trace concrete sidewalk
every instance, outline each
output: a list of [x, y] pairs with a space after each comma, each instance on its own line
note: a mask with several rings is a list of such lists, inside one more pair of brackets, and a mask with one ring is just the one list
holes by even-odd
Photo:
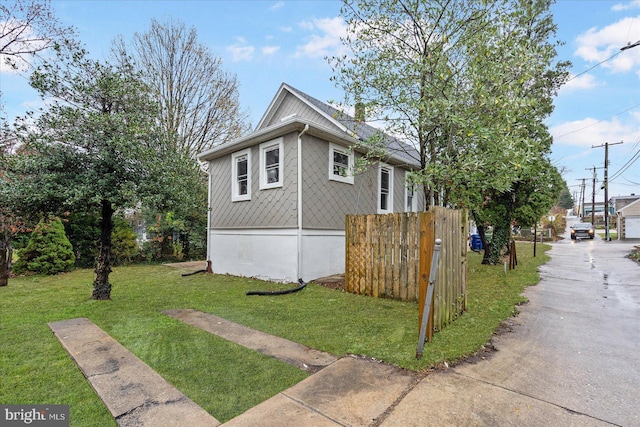
[[[164, 313], [207, 331], [313, 372], [311, 376], [224, 424], [229, 427], [248, 426], [274, 427], [287, 426], [501, 426], [507, 425], [528, 426], [552, 425], [557, 426], [600, 426], [619, 425], [578, 413], [533, 393], [516, 391], [477, 375], [493, 365], [490, 360], [476, 364], [466, 363], [443, 372], [420, 374], [366, 358], [351, 356], [337, 357], [195, 310], [171, 310]], [[147, 366], [87, 319], [74, 319], [49, 325], [121, 426], [218, 426], [218, 421], [180, 393]]]

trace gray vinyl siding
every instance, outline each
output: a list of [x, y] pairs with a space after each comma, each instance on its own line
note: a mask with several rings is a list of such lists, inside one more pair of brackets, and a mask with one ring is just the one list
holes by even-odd
[[317, 111], [307, 105], [288, 92], [287, 94], [282, 102], [277, 108], [268, 122], [264, 127], [267, 127], [279, 123], [281, 119], [295, 114], [300, 117], [304, 117], [306, 119], [325, 127], [331, 128], [335, 128], [336, 126]]
[[303, 207], [302, 211], [303, 219], [303, 229], [323, 229], [344, 230], [345, 224], [345, 215], [353, 214], [376, 213], [376, 199], [370, 196], [376, 193], [377, 183], [376, 169], [373, 167], [355, 177], [354, 184], [350, 184], [329, 180], [329, 143], [325, 141], [309, 136], [303, 136], [303, 143], [302, 157], [303, 165]]
[[[283, 136], [284, 163], [283, 176], [283, 187], [264, 190], [259, 190], [259, 144], [251, 147], [251, 200], [232, 202], [231, 197], [231, 154], [211, 161], [210, 165], [212, 177], [212, 207], [211, 228], [231, 229], [235, 228], [252, 229], [277, 228], [297, 228], [297, 140], [298, 132], [294, 132]], [[354, 177], [354, 185], [337, 181], [329, 180], [329, 142], [305, 134], [303, 138], [302, 160], [303, 182], [302, 200], [303, 204], [303, 229], [314, 229], [344, 230], [345, 218], [346, 214], [373, 214], [377, 213], [378, 183], [378, 165], [374, 164]], [[393, 212], [403, 212], [405, 207], [405, 169], [394, 165], [393, 188]]]
[[291, 133], [283, 137], [284, 164], [283, 173], [283, 186], [278, 188], [259, 190], [259, 145], [251, 147], [251, 200], [232, 202], [231, 197], [231, 176], [232, 172], [231, 155], [227, 155], [211, 161], [210, 166], [212, 182], [211, 189], [212, 198], [211, 205], [211, 228], [295, 228], [297, 224], [297, 133]]

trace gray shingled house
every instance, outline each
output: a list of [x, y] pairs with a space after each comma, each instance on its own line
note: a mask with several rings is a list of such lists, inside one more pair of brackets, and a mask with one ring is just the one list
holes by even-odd
[[407, 171], [419, 167], [417, 154], [393, 138], [385, 136], [389, 156], [362, 171], [354, 171], [355, 158], [363, 153], [351, 147], [381, 131], [340, 112], [334, 108], [283, 83], [253, 133], [226, 144], [215, 147], [200, 154], [198, 159], [209, 164], [209, 205], [208, 256], [214, 272], [293, 283], [300, 278], [306, 281], [321, 277], [344, 272], [345, 252], [345, 215], [401, 212], [423, 210], [424, 202], [421, 190], [409, 188], [406, 184]]

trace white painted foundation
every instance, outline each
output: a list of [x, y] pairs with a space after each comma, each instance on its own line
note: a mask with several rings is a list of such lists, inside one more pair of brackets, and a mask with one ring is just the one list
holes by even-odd
[[[214, 273], [258, 278], [264, 280], [291, 283], [298, 282], [298, 248], [297, 229], [239, 230], [228, 230], [212, 229], [210, 235], [209, 258], [212, 262], [212, 269]], [[321, 230], [303, 230], [301, 241], [302, 251], [301, 264], [301, 276], [304, 281], [309, 281], [314, 279], [344, 272], [345, 244], [345, 235], [343, 231]]]

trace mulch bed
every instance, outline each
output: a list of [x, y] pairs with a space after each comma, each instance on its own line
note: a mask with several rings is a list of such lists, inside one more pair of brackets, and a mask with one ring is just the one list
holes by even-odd
[[344, 291], [344, 275], [333, 275], [335, 276], [324, 277], [324, 278], [315, 279], [311, 282], [334, 290]]

